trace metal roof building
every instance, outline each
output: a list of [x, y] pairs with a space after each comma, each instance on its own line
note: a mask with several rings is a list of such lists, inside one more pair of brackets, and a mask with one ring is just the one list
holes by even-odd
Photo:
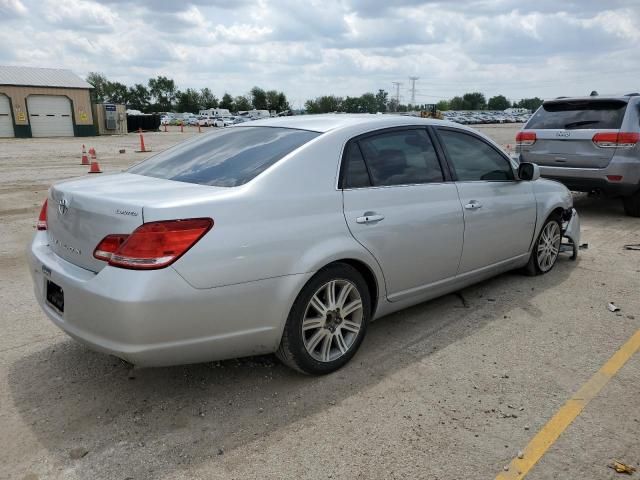
[[92, 86], [69, 70], [62, 69], [38, 68], [15, 66], [0, 66], [0, 137], [39, 137], [96, 135], [96, 131], [94, 125], [90, 97], [90, 90]]

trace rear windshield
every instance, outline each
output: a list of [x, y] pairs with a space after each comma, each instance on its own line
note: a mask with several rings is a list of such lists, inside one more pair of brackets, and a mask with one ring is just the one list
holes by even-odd
[[615, 100], [607, 101], [590, 101], [567, 101], [561, 102], [557, 101], [546, 103], [532, 116], [525, 128], [530, 129], [620, 129], [626, 109], [627, 103]]
[[288, 154], [319, 135], [318, 132], [285, 128], [263, 127], [233, 127], [222, 131], [199, 136], [156, 155], [129, 169], [130, 173], [165, 179], [210, 186], [231, 187], [241, 185], [249, 181]]

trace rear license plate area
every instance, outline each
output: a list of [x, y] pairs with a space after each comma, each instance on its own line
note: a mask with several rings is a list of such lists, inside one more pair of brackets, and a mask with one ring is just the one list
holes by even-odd
[[61, 313], [65, 312], [64, 311], [64, 293], [61, 287], [49, 280], [47, 280], [46, 287], [46, 299], [47, 303]]

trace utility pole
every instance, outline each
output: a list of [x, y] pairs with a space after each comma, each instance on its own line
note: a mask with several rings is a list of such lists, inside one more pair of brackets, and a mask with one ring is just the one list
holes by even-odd
[[410, 76], [409, 79], [411, 82], [411, 105], [414, 106], [415, 106], [415, 82], [420, 78], [416, 76]]
[[396, 103], [399, 104], [400, 98], [400, 86], [403, 84], [400, 82], [390, 82], [395, 86], [396, 90], [396, 96], [395, 94]]

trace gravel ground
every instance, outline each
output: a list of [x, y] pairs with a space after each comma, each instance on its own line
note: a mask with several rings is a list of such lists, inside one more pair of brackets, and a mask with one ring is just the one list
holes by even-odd
[[[135, 153], [137, 135], [75, 139], [0, 139], [0, 343], [0, 479], [351, 479], [427, 479], [494, 478], [556, 411], [640, 326], [640, 252], [624, 250], [621, 245], [640, 242], [640, 219], [626, 218], [618, 201], [575, 196], [583, 224], [582, 239], [590, 244], [575, 263], [563, 258], [548, 276], [530, 278], [513, 272], [393, 315], [372, 324], [360, 352], [346, 368], [323, 378], [304, 377], [282, 366], [271, 356], [180, 367], [130, 371], [122, 361], [90, 351], [68, 338], [47, 320], [34, 301], [24, 253], [48, 185], [58, 180], [85, 174], [86, 167], [79, 166], [82, 141], [95, 148], [104, 171], [115, 172], [149, 155]], [[586, 408], [527, 476], [531, 479], [577, 478], [592, 479], [615, 478], [617, 474], [606, 466], [614, 459], [640, 466], [640, 356], [636, 354]], [[197, 132], [193, 129], [184, 133], [146, 133], [145, 144], [158, 152]], [[506, 147], [515, 138], [516, 125], [479, 127]], [[618, 315], [607, 310], [609, 300], [622, 307]]]

